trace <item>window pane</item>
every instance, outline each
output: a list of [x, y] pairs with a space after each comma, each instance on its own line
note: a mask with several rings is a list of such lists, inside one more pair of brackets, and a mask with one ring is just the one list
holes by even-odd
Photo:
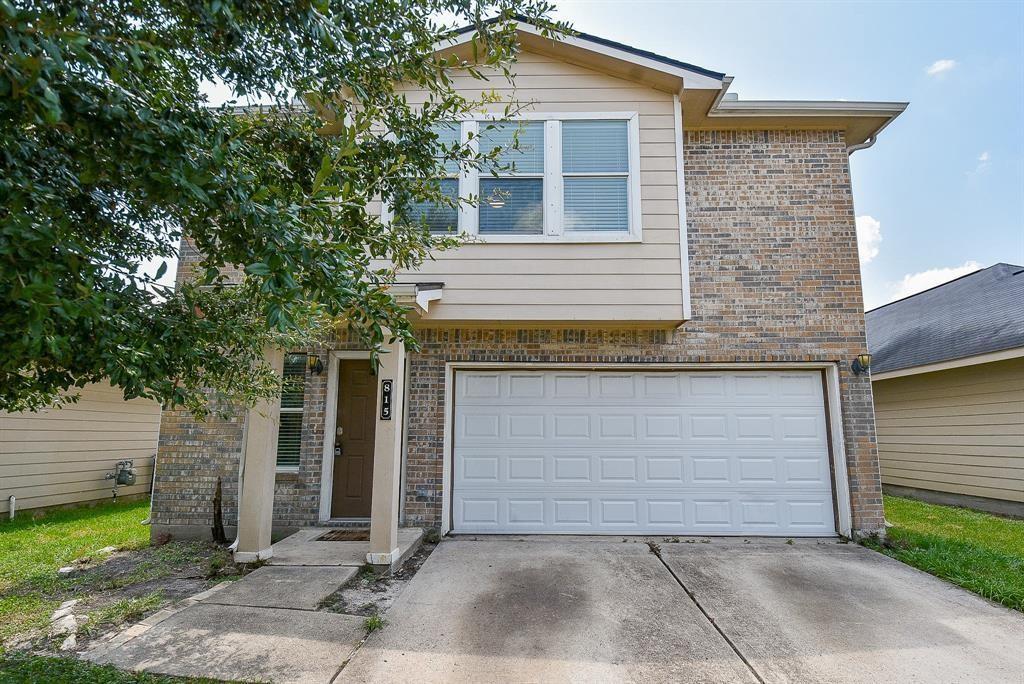
[[[461, 143], [461, 124], [457, 122], [446, 122], [432, 126], [432, 130], [438, 137], [438, 142], [444, 149], [438, 149], [438, 162], [442, 159], [446, 152], [458, 147]], [[458, 175], [460, 170], [458, 162], [454, 160], [448, 160], [444, 162], [444, 168], [446, 172], [451, 175]]]
[[276, 466], [280, 468], [293, 468], [298, 467], [300, 460], [301, 439], [303, 416], [301, 412], [280, 413]]
[[626, 121], [592, 120], [576, 120], [562, 122], [562, 173], [628, 172], [628, 127]]
[[[498, 162], [505, 169], [499, 169], [498, 173], [508, 172], [519, 173], [544, 173], [544, 123], [537, 121], [532, 122], [480, 122], [480, 138], [479, 149], [481, 153], [490, 153], [495, 147], [505, 150], [498, 156]], [[484, 164], [483, 172], [487, 174], [489, 165]], [[510, 149], [515, 141], [519, 142], [516, 149]]]
[[283, 373], [284, 385], [281, 401], [281, 408], [303, 408], [304, 398], [304, 388], [306, 361], [306, 354], [288, 354], [285, 358]]
[[629, 228], [627, 177], [566, 177], [564, 181], [564, 226], [566, 231], [617, 231], [626, 232]]
[[509, 234], [541, 234], [543, 230], [543, 179], [505, 178], [507, 179], [490, 179], [480, 178], [479, 233], [484, 234], [502, 233]]
[[[429, 202], [410, 202], [407, 208], [407, 220], [413, 224], [425, 223], [429, 229], [431, 233], [457, 233], [458, 219], [458, 207], [442, 205]], [[443, 179], [438, 181], [440, 191], [444, 196], [456, 199], [458, 195], [459, 181], [455, 179]]]

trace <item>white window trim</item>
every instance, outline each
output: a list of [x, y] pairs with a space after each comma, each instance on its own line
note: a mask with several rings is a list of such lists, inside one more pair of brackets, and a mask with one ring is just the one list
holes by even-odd
[[[499, 114], [465, 115], [457, 118], [461, 123], [461, 141], [469, 144], [474, 151], [478, 151], [479, 123], [487, 121], [545, 121], [544, 220], [543, 233], [533, 235], [479, 234], [479, 207], [464, 205], [460, 208], [458, 220], [458, 233], [473, 237], [475, 243], [630, 243], [643, 242], [640, 169], [639, 114], [635, 111], [606, 112], [524, 112], [512, 117], [505, 117]], [[627, 121], [628, 167], [628, 209], [629, 223], [627, 232], [593, 231], [564, 231], [563, 214], [563, 180], [561, 160], [561, 121], [565, 120], [623, 120]], [[479, 172], [476, 168], [463, 169], [459, 177], [459, 198], [474, 196], [479, 200]], [[383, 203], [381, 218], [387, 224], [394, 218], [391, 207]], [[602, 177], [622, 175], [618, 173], [572, 174]]]

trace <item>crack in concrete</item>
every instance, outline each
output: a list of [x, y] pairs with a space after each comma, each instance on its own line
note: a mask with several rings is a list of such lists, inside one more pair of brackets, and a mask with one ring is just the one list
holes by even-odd
[[693, 593], [665, 560], [662, 556], [660, 545], [654, 542], [647, 542], [651, 553], [655, 555], [676, 582], [683, 590], [701, 613], [746, 666], [759, 684], [765, 684], [765, 680], [732, 640], [718, 624]]

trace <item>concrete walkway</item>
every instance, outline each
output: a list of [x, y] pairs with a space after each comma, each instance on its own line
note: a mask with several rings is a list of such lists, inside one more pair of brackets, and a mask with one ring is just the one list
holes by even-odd
[[[96, 662], [109, 663], [123, 669], [140, 670], [179, 676], [267, 682], [330, 682], [365, 636], [364, 617], [316, 611], [322, 601], [355, 575], [365, 560], [368, 542], [329, 542], [316, 540], [327, 528], [307, 528], [274, 545], [271, 562], [235, 582], [221, 584], [170, 609], [161, 611], [89, 651], [85, 657]], [[402, 529], [398, 537], [403, 557], [413, 553], [422, 536], [421, 529]]]
[[1020, 682], [1024, 667], [1024, 616], [864, 548], [831, 540], [695, 540], [667, 543], [661, 538], [659, 557], [643, 541], [560, 537], [490, 538], [446, 540], [437, 548], [387, 614], [388, 626], [369, 637], [338, 676], [337, 682], [709, 682]]

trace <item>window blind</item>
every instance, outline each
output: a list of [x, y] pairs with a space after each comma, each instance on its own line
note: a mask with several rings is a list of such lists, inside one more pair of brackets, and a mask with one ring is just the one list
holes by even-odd
[[628, 125], [626, 121], [612, 120], [576, 120], [562, 122], [563, 221], [565, 232], [593, 231], [598, 232], [625, 232], [629, 230], [629, 199], [628, 182], [629, 160]]
[[[436, 154], [439, 163], [443, 160], [447, 153], [461, 145], [461, 125], [457, 122], [444, 122], [439, 124], [435, 124], [431, 129], [437, 136], [438, 148]], [[446, 175], [458, 175], [460, 171], [459, 164], [456, 160], [445, 160], [443, 164]]]
[[531, 121], [529, 122], [489, 122], [480, 124], [480, 138], [479, 149], [481, 153], [491, 153], [496, 147], [503, 150], [497, 157], [497, 168], [492, 164], [483, 164], [483, 173], [489, 173], [494, 169], [500, 174], [542, 174], [544, 170], [544, 122]]
[[500, 179], [480, 178], [479, 230], [480, 234], [541, 234], [543, 230], [543, 178], [506, 178]]
[[[424, 223], [431, 233], [438, 234], [457, 233], [458, 219], [458, 207], [425, 201], [409, 202], [405, 213], [408, 221], [412, 223]], [[458, 197], [459, 187], [459, 179], [441, 179], [437, 181], [441, 194], [454, 200]]]
[[283, 373], [284, 385], [281, 398], [276, 463], [278, 469], [297, 469], [299, 465], [303, 419], [305, 375], [307, 358], [305, 354], [288, 354], [285, 358]]
[[562, 173], [585, 173], [628, 172], [628, 129], [626, 121], [612, 120], [574, 120], [562, 122]]
[[628, 231], [629, 221], [627, 177], [585, 177], [565, 177], [564, 182], [564, 205], [563, 214], [565, 231]]

